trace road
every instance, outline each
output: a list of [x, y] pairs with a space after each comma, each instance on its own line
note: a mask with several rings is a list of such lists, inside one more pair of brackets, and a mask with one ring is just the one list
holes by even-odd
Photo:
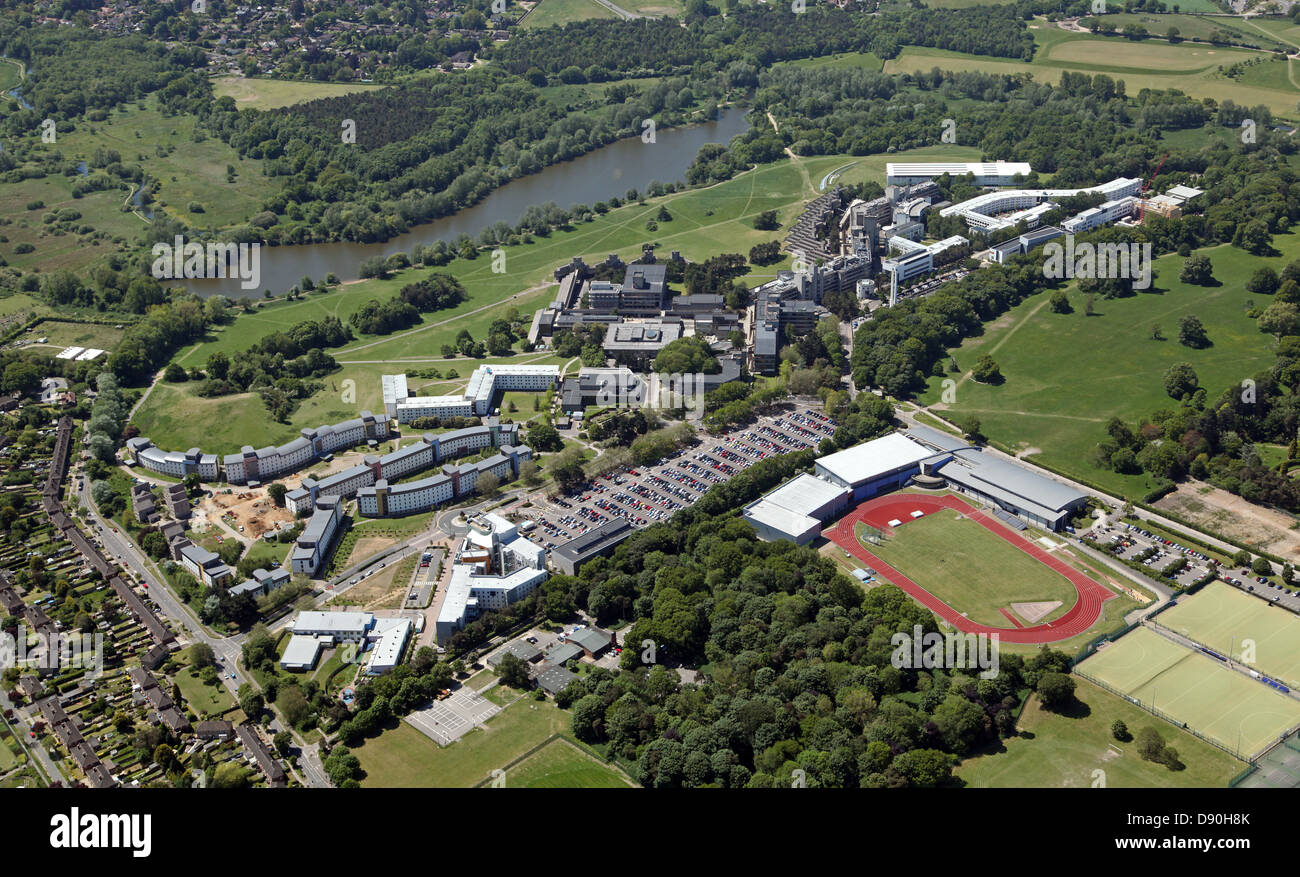
[[[115, 523], [102, 517], [90, 494], [88, 482], [80, 465], [75, 465], [70, 475], [74, 482], [74, 491], [94, 529], [90, 535], [100, 540], [106, 553], [147, 585], [149, 595], [161, 612], [177, 629], [180, 635], [191, 642], [202, 642], [210, 646], [220, 665], [219, 679], [237, 699], [239, 687], [246, 682], [260, 691], [262, 686], [239, 665], [246, 635], [222, 636], [209, 631], [186, 605], [176, 597], [155, 565]], [[307, 745], [294, 730], [285, 726], [272, 711], [271, 734], [288, 729], [305, 756], [299, 761], [304, 785], [326, 787], [330, 785], [316, 755], [317, 745]]]
[[628, 20], [639, 17], [637, 15], [621, 8], [608, 0], [595, 0], [598, 4], [622, 18]]

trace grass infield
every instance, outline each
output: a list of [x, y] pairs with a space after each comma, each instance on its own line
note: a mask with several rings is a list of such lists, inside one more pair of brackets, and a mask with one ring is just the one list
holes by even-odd
[[856, 531], [863, 546], [959, 612], [980, 623], [995, 627], [1009, 627], [1008, 618], [998, 610], [1020, 602], [1059, 601], [1061, 605], [1036, 621], [1022, 620], [1026, 627], [1051, 621], [1068, 611], [1078, 598], [1074, 587], [1069, 581], [980, 525], [949, 509], [907, 522], [875, 544], [865, 539], [868, 529], [861, 524]]

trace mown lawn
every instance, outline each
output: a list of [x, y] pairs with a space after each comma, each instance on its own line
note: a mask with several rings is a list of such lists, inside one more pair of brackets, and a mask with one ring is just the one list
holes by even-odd
[[959, 517], [956, 511], [948, 509], [905, 522], [878, 545], [863, 542], [863, 546], [974, 622], [1000, 628], [1012, 626], [999, 609], [1021, 602], [1056, 601], [1061, 605], [1037, 622], [1024, 621], [1026, 626], [1049, 621], [1069, 611], [1078, 598], [1074, 586], [1065, 578], [991, 532], [975, 521]]
[[[1025, 709], [1019, 724], [1020, 736], [1004, 741], [1004, 751], [966, 758], [954, 773], [972, 787], [1054, 788], [1090, 788], [1100, 781], [1107, 787], [1170, 788], [1225, 787], [1246, 765], [1233, 757], [1083, 679], [1075, 677], [1076, 697], [1083, 706], [1064, 715], [1043, 710], [1035, 696]], [[1176, 749], [1186, 769], [1174, 772], [1164, 765], [1141, 760], [1132, 741], [1117, 742], [1110, 733], [1112, 722], [1122, 719], [1133, 736], [1146, 726], [1156, 727], [1167, 743]]]
[[[1278, 271], [1300, 255], [1300, 236], [1289, 234], [1274, 238], [1282, 256], [1262, 258], [1227, 245], [1200, 250], [1211, 259], [1219, 286], [1198, 287], [1177, 280], [1184, 260], [1175, 254], [1156, 259], [1153, 288], [1128, 298], [1094, 301], [1095, 315], [1086, 317], [1084, 296], [1071, 286], [1069, 293], [1073, 314], [1052, 313], [1046, 292], [1035, 295], [985, 327], [985, 334], [968, 339], [952, 353], [964, 373], [985, 353], [993, 356], [1006, 380], [1002, 385], [986, 385], [954, 375], [931, 378], [922, 400], [956, 422], [973, 415], [991, 439], [1108, 490], [1139, 499], [1155, 485], [1148, 475], [1122, 475], [1090, 465], [1087, 453], [1106, 436], [1105, 424], [1115, 416], [1135, 427], [1139, 419], [1179, 404], [1165, 393], [1162, 377], [1172, 364], [1191, 363], [1211, 399], [1273, 363], [1272, 342], [1245, 313], [1250, 303], [1266, 307], [1268, 298], [1245, 293], [1244, 285], [1257, 268], [1266, 264]], [[1188, 313], [1198, 316], [1213, 345], [1202, 350], [1183, 346], [1177, 341], [1179, 320]], [[957, 378], [952, 405], [943, 404], [944, 379]], [[1152, 338], [1157, 325], [1165, 341]]]
[[570, 716], [550, 703], [525, 700], [516, 703], [488, 721], [484, 728], [474, 730], [445, 749], [409, 724], [400, 722], [353, 749], [367, 775], [361, 782], [364, 787], [471, 787], [490, 777], [493, 770], [502, 768], [550, 736], [568, 728]]
[[598, 760], [562, 738], [556, 738], [538, 751], [507, 771], [505, 780], [507, 788], [628, 788], [633, 786], [620, 772]]

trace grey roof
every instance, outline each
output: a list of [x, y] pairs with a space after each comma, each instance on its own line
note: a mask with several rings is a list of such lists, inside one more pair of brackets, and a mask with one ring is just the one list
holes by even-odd
[[609, 632], [593, 628], [585, 628], [569, 634], [568, 640], [590, 652], [596, 652], [613, 644]]
[[972, 448], [972, 445], [960, 436], [955, 436], [940, 430], [921, 425], [909, 425], [905, 434], [912, 438], [942, 451], [951, 451]]
[[557, 645], [544, 654], [544, 659], [557, 667], [584, 655], [582, 647], [571, 642], [565, 642]]
[[333, 497], [334, 503], [328, 508], [320, 507], [320, 503], [307, 522], [298, 540], [300, 546], [315, 544], [324, 539], [325, 531], [334, 514], [334, 504], [338, 502], [338, 497]]
[[580, 560], [605, 548], [612, 543], [620, 542], [632, 534], [632, 526], [623, 518], [614, 518], [609, 521], [569, 541], [556, 546], [552, 551], [563, 555], [572, 560]]
[[488, 658], [487, 663], [491, 666], [496, 667], [504, 655], [508, 653], [523, 661], [533, 661], [543, 654], [538, 648], [524, 640], [520, 639], [509, 643], [495, 654]]
[[1023, 467], [974, 450], [964, 450], [955, 452], [955, 458], [938, 469], [944, 477], [961, 485], [1017, 506], [1047, 519], [1058, 518], [1063, 511], [1087, 499], [1086, 495], [1064, 484], [1037, 474]]
[[537, 680], [539, 687], [552, 694], [557, 694], [562, 691], [577, 678], [575, 674], [561, 667], [552, 667], [538, 675]]

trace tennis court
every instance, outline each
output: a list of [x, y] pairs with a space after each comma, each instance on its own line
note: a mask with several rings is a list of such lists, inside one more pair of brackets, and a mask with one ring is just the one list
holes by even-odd
[[1249, 666], [1294, 688], [1300, 688], [1300, 617], [1222, 582], [1212, 582], [1195, 595], [1184, 598], [1156, 618], [1158, 624], [1197, 641], [1238, 661], [1242, 660], [1244, 642], [1253, 642], [1254, 656]]
[[1096, 678], [1143, 706], [1184, 724], [1244, 757], [1260, 751], [1300, 722], [1300, 703], [1200, 652], [1186, 648], [1146, 628], [1138, 628], [1100, 650], [1077, 667], [1082, 674]]

